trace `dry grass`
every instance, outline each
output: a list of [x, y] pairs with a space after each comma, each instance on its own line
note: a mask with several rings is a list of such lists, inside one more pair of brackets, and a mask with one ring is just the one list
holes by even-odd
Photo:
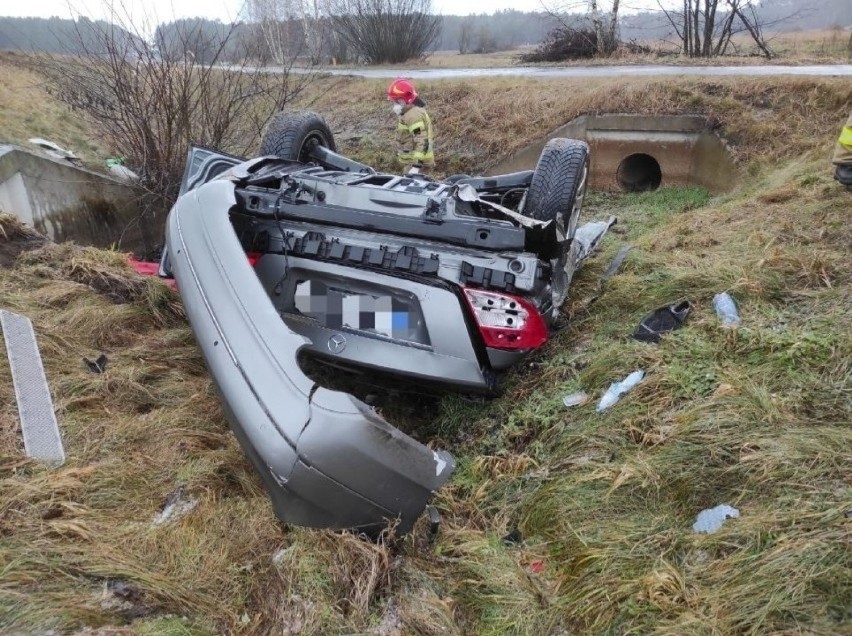
[[[18, 255], [14, 267], [0, 268], [0, 305], [33, 318], [70, 461], [55, 472], [23, 460], [8, 366], [0, 362], [0, 633], [71, 633], [100, 628], [102, 633], [467, 634], [834, 634], [848, 632], [852, 604], [847, 517], [852, 501], [849, 411], [852, 398], [852, 297], [848, 264], [850, 195], [832, 182], [826, 158], [850, 104], [850, 87], [837, 80], [546, 83], [490, 80], [471, 84], [426, 83], [423, 90], [436, 115], [445, 169], [483, 167], [525, 140], [565, 122], [584, 108], [660, 112], [693, 111], [716, 117], [749, 178], [736, 193], [713, 200], [700, 190], [670, 190], [644, 195], [595, 195], [587, 202], [589, 215], [619, 214], [621, 230], [607, 238], [605, 252], [582, 271], [564, 311], [570, 322], [534, 359], [508, 376], [505, 396], [483, 405], [452, 396], [425, 406], [419, 433], [454, 449], [461, 467], [435, 500], [445, 519], [438, 540], [429, 544], [422, 528], [391, 544], [370, 544], [348, 534], [284, 528], [276, 522], [258, 480], [229, 432], [176, 296], [157, 282], [138, 279], [117, 253], [53, 245]], [[385, 147], [392, 122], [383, 99], [383, 83], [333, 79], [314, 105], [329, 113], [344, 147], [365, 158]], [[696, 306], [685, 327], [653, 347], [627, 338], [648, 310], [685, 297]], [[561, 396], [580, 388], [597, 397], [610, 382], [639, 366], [649, 372], [645, 381], [605, 415], [596, 415], [593, 403], [567, 411]], [[714, 535], [694, 535], [689, 528], [700, 509], [723, 502], [742, 512]], [[736, 332], [720, 330], [711, 307], [712, 295], [727, 288], [737, 299], [744, 323]], [[622, 272], [609, 281], [597, 302], [588, 303], [608, 259], [624, 241], [636, 246]], [[180, 485], [185, 499], [198, 501], [192, 512], [159, 527], [150, 522]], [[111, 357], [105, 374], [93, 375], [80, 362], [104, 350]], [[0, 250], [23, 235], [13, 221], [0, 216]], [[504, 546], [499, 537], [518, 527], [526, 540], [518, 547]]]
[[778, 55], [780, 59], [790, 59], [803, 62], [819, 62], [848, 63], [852, 57], [852, 30], [840, 28], [782, 33], [770, 38], [769, 45]]
[[[622, 47], [610, 57], [567, 61], [556, 63], [535, 64], [531, 66], [597, 66], [659, 64], [685, 66], [713, 66], [839, 64], [846, 63], [852, 58], [852, 34], [848, 29], [836, 28], [832, 29], [776, 33], [768, 34], [768, 43], [775, 56], [771, 61], [763, 58], [747, 33], [739, 34], [733, 38], [732, 55], [716, 58], [692, 58], [681, 56], [675, 43], [653, 40], [637, 42], [651, 49], [649, 53], [633, 53]], [[399, 65], [385, 65], [380, 68], [423, 69], [489, 68], [516, 66], [520, 55], [530, 52], [535, 47], [522, 48], [485, 54], [461, 54], [453, 50], [438, 51], [421, 60]], [[352, 65], [343, 65], [339, 68], [348, 68]]]
[[32, 148], [27, 139], [34, 137], [43, 137], [73, 151], [87, 163], [99, 165], [108, 154], [108, 150], [92, 128], [79, 113], [72, 112], [69, 108], [55, 99], [47, 92], [44, 78], [24, 68], [25, 55], [0, 51], [0, 143], [6, 142]]
[[[822, 149], [828, 159], [834, 141], [852, 106], [852, 88], [846, 79], [773, 78], [663, 79], [523, 79], [509, 77], [459, 81], [447, 80], [417, 82], [418, 89], [427, 101], [435, 125], [437, 169], [438, 173], [481, 173], [520, 148], [584, 113], [697, 114], [716, 123], [739, 163], [754, 167], [763, 162], [775, 162], [815, 149]], [[332, 78], [316, 83], [295, 107], [310, 107], [327, 115], [342, 150], [383, 169], [395, 170], [394, 117], [385, 101], [386, 81], [351, 78]]]

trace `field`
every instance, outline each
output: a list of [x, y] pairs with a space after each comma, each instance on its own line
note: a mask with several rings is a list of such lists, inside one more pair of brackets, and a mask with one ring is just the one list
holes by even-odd
[[[770, 61], [763, 58], [747, 34], [737, 34], [732, 41], [732, 54], [723, 57], [707, 59], [682, 57], [675, 42], [669, 41], [664, 42], [653, 40], [636, 42], [649, 48], [649, 53], [633, 53], [624, 48], [607, 58], [539, 64], [533, 66], [570, 66], [655, 64], [678, 65], [751, 65], [772, 64], [793, 65], [816, 64], [844, 64], [852, 60], [852, 33], [847, 29], [835, 29], [783, 32], [767, 31], [767, 42], [775, 56]], [[382, 68], [419, 69], [473, 68], [511, 67], [519, 63], [519, 56], [534, 49], [529, 46], [512, 50], [480, 54], [461, 54], [452, 50], [436, 51], [418, 62], [395, 66], [391, 65]]]
[[[851, 195], [832, 181], [827, 161], [837, 132], [852, 106], [852, 92], [846, 80], [768, 79], [568, 82], [493, 80], [422, 85], [438, 127], [440, 172], [479, 171], [581, 112], [692, 112], [713, 118], [742, 168], [742, 180], [733, 193], [715, 198], [700, 189], [666, 189], [642, 195], [594, 193], [587, 202], [586, 218], [617, 214], [620, 223], [583, 270], [563, 311], [567, 324], [534, 359], [506, 377], [504, 396], [489, 402], [406, 394], [385, 415], [420, 438], [453, 450], [460, 468], [434, 501], [444, 519], [437, 538], [430, 543], [422, 526], [404, 538], [376, 544], [346, 533], [311, 531], [278, 525], [253, 471], [230, 434], [176, 295], [158, 282], [136, 277], [119, 254], [71, 246], [42, 246], [10, 217], [0, 217], [0, 306], [33, 317], [70, 461], [52, 472], [22, 458], [8, 367], [0, 366], [0, 632], [96, 634], [713, 634], [839, 634], [852, 628], [852, 571], [849, 548], [852, 375], [852, 299], [849, 263]], [[392, 124], [379, 81], [336, 79], [317, 84], [301, 104], [327, 113], [343, 149], [364, 160], [390, 165]], [[647, 311], [683, 299], [695, 306], [685, 326], [654, 347], [628, 338]], [[594, 397], [635, 368], [648, 372], [645, 381], [605, 414], [596, 414], [593, 402], [568, 410], [561, 398], [581, 388]], [[695, 535], [691, 528], [698, 511], [726, 502], [742, 513], [713, 535]], [[721, 329], [710, 305], [713, 295], [728, 289], [736, 299], [744, 322], [738, 330]], [[598, 290], [598, 278], [624, 243], [635, 246], [622, 270]], [[42, 94], [31, 110], [36, 121], [57, 122], [59, 106]], [[172, 494], [188, 505], [184, 515], [153, 523]], [[35, 135], [17, 117], [0, 125], [0, 139]], [[106, 374], [91, 374], [80, 361], [104, 351], [110, 356]], [[98, 148], [90, 127], [76, 122], [82, 148]], [[523, 540], [508, 546], [500, 539], [515, 529]], [[59, 141], [60, 129], [38, 132]]]

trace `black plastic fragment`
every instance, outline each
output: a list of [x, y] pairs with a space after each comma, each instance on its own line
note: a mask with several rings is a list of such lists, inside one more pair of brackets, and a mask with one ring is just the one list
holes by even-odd
[[523, 536], [521, 532], [516, 528], [500, 539], [504, 545], [515, 547], [521, 545], [523, 541]]
[[434, 505], [427, 505], [426, 510], [429, 522], [429, 533], [430, 539], [434, 539], [436, 537], [440, 527], [441, 519], [440, 514]]
[[108, 361], [106, 354], [102, 353], [94, 362], [90, 361], [87, 357], [83, 357], [83, 361], [86, 366], [90, 372], [98, 374], [105, 372]]
[[691, 309], [690, 301], [686, 300], [677, 304], [661, 307], [648, 314], [641, 322], [632, 336], [636, 339], [644, 342], [659, 343], [662, 334], [679, 328], [685, 321]]

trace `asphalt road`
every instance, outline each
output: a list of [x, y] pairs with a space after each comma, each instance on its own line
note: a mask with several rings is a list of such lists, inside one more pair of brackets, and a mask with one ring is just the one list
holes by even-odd
[[525, 67], [472, 68], [450, 69], [387, 69], [359, 68], [339, 69], [327, 68], [316, 71], [333, 75], [372, 78], [386, 78], [405, 77], [413, 79], [439, 79], [514, 76], [520, 77], [565, 78], [639, 76], [773, 76], [786, 75], [832, 77], [844, 76], [852, 78], [852, 64], [840, 65], [782, 66], [767, 65], [751, 66], [679, 66], [657, 65], [619, 66]]

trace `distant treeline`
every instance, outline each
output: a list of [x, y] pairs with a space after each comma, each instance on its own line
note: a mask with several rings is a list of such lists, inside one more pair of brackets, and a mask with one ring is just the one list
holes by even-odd
[[[293, 21], [281, 25], [274, 34], [256, 24], [229, 25], [196, 17], [162, 24], [155, 33], [155, 42], [163, 56], [183, 55], [188, 50], [198, 62], [209, 62], [214, 57], [225, 62], [251, 57], [264, 62], [276, 62], [275, 50], [324, 62], [332, 58], [340, 62], [354, 61], [322, 19], [307, 38], [301, 22]], [[504, 10], [490, 15], [442, 16], [440, 36], [432, 48], [436, 50], [453, 50], [471, 53], [484, 53], [539, 44], [560, 21], [547, 13]], [[62, 53], [98, 52], [98, 37], [110, 30], [120, 38], [133, 36], [102, 21], [59, 19], [0, 17], [0, 49]], [[852, 26], [852, 0], [813, 0], [805, 4], [798, 0], [765, 0], [760, 6], [760, 19], [767, 30], [792, 31]], [[663, 40], [672, 37], [672, 27], [659, 11], [622, 16], [619, 29], [622, 41], [642, 40], [646, 41]], [[571, 16], [562, 20], [576, 25], [583, 16]], [[319, 40], [316, 33], [324, 34]]]
[[[212, 55], [227, 61], [242, 58], [246, 53], [266, 61], [275, 55], [264, 49], [281, 47], [281, 43], [293, 55], [316, 55], [317, 51], [309, 51], [300, 21], [284, 22], [275, 34], [269, 34], [269, 27], [243, 23], [235, 26], [201, 18], [192, 18], [162, 24], [156, 29], [155, 40], [163, 55], [175, 55], [188, 48], [199, 62], [207, 62]], [[433, 50], [461, 50], [472, 53], [511, 49], [539, 43], [556, 23], [552, 17], [542, 13], [506, 10], [490, 15], [441, 17], [441, 31]], [[80, 18], [76, 20], [53, 18], [48, 19], [0, 17], [0, 49], [73, 54], [97, 50], [98, 35], [109, 28], [127, 38], [131, 35], [104, 22]], [[320, 56], [345, 61], [346, 51], [339, 50], [339, 44], [329, 34]]]
[[74, 20], [53, 17], [48, 19], [38, 18], [24, 18], [0, 17], [0, 50], [16, 50], [41, 52], [55, 54], [75, 54], [87, 51], [95, 52], [99, 50], [99, 41], [104, 33], [113, 33], [117, 38], [130, 37], [128, 33], [103, 21], [93, 21], [84, 17]]

